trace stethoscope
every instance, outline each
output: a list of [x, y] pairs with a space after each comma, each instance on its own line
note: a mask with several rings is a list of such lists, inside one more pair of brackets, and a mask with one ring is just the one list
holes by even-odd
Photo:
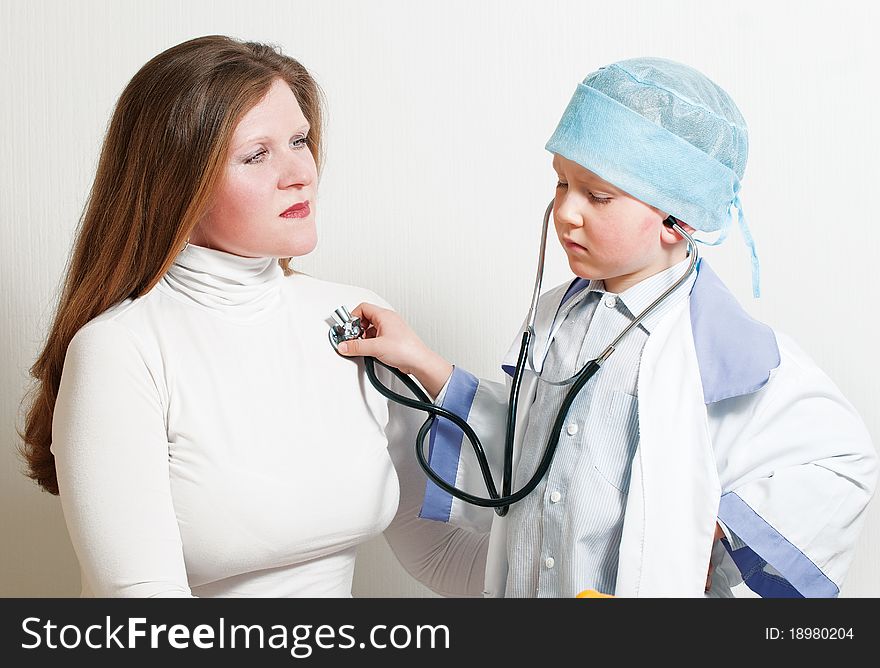
[[[453, 496], [476, 506], [492, 507], [499, 516], [505, 516], [510, 505], [523, 499], [536, 488], [550, 467], [567, 414], [578, 393], [615, 351], [621, 340], [685, 281], [695, 269], [698, 259], [698, 251], [693, 237], [684, 230], [671, 215], [664, 221], [687, 240], [690, 261], [684, 274], [641, 312], [595, 359], [589, 361], [576, 373], [567, 379], [555, 381], [543, 378], [534, 363], [532, 342], [535, 338], [534, 326], [543, 276], [548, 225], [555, 201], [551, 201], [544, 214], [537, 274], [533, 294], [510, 391], [508, 407], [502, 477], [502, 492], [498, 493], [483, 446], [470, 425], [459, 416], [433, 404], [421, 388], [406, 374], [372, 357], [364, 357], [365, 368], [368, 378], [377, 391], [390, 400], [411, 408], [429, 413], [429, 417], [420, 428], [415, 443], [415, 451], [418, 462], [429, 479], [440, 488]], [[526, 364], [540, 381], [557, 386], [571, 385], [557, 413], [543, 456], [530, 480], [519, 491], [511, 492], [515, 427], [520, 389]], [[480, 497], [455, 487], [440, 477], [430, 466], [424, 453], [424, 440], [437, 416], [445, 418], [460, 428], [473, 447], [489, 497]], [[343, 305], [335, 311], [333, 317], [337, 324], [331, 327], [329, 337], [334, 349], [343, 341], [361, 337], [364, 333], [359, 318], [353, 318]], [[374, 366], [377, 362], [399, 378], [417, 399], [399, 395], [382, 384], [376, 376]]]

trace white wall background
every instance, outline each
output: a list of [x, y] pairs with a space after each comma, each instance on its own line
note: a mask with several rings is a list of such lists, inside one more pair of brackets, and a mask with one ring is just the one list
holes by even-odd
[[[131, 76], [153, 55], [188, 38], [217, 33], [278, 44], [309, 67], [328, 95], [327, 164], [321, 186], [318, 249], [296, 266], [319, 277], [367, 286], [392, 302], [431, 346], [478, 375], [500, 379], [498, 361], [528, 308], [542, 213], [556, 183], [544, 145], [578, 81], [597, 67], [629, 56], [652, 55], [680, 60], [701, 69], [732, 94], [750, 125], [751, 153], [742, 195], [763, 265], [763, 299], [751, 300], [747, 255], [736, 231], [723, 247], [703, 252], [752, 314], [796, 338], [838, 384], [863, 416], [877, 444], [880, 440], [880, 380], [876, 347], [879, 231], [876, 209], [880, 181], [877, 75], [880, 14], [876, 3], [681, 0], [663, 3], [633, 0], [382, 2], [330, 1], [0, 0], [0, 295], [0, 344], [4, 361], [0, 393], [0, 596], [76, 596], [79, 591], [78, 571], [57, 498], [42, 493], [23, 476], [15, 453], [20, 401], [49, 322], [62, 272], [115, 100]], [[363, 548], [355, 577], [355, 595], [420, 596], [429, 593], [403, 573], [381, 538]], [[880, 596], [880, 503], [875, 500], [843, 596]], [[570, 277], [560, 248], [550, 248], [545, 287]]]

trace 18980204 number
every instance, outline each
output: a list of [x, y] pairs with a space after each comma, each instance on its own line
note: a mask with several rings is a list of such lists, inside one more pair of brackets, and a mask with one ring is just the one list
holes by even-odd
[[765, 639], [775, 640], [776, 639], [793, 639], [797, 640], [810, 639], [820, 639], [824, 640], [839, 639], [854, 639], [853, 629], [844, 627], [791, 627], [787, 629], [782, 629], [775, 627], [765, 627]]

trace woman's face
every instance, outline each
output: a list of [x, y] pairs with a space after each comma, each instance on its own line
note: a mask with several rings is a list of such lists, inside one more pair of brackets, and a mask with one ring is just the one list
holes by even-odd
[[206, 214], [193, 231], [188, 241], [193, 244], [248, 257], [289, 257], [305, 255], [315, 248], [317, 241], [315, 222], [317, 171], [313, 156], [305, 143], [310, 127], [292, 91], [282, 79], [276, 79], [265, 96], [241, 118], [231, 139], [224, 176]]

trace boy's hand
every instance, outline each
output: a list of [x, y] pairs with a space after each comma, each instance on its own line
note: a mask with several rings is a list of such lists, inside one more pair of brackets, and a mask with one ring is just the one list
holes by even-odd
[[371, 356], [389, 366], [397, 368], [404, 373], [414, 375], [430, 395], [435, 398], [452, 372], [452, 365], [425, 345], [400, 316], [394, 311], [364, 302], [351, 311], [352, 315], [360, 318], [365, 334], [365, 338], [348, 341], [339, 345], [339, 353], [346, 356]]
[[[710, 557], [710, 562], [708, 568], [705, 590], [707, 593], [711, 588], [712, 575], [715, 567], [711, 562], [711, 555]], [[717, 521], [716, 524], [713, 540], [713, 549], [714, 551], [714, 546], [724, 535], [723, 530]]]

